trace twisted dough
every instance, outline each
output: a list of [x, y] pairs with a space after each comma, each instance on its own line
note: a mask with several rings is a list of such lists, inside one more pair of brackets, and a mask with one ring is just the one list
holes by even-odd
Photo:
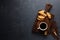
[[45, 10], [42, 10], [37, 13], [39, 14], [37, 18], [39, 20], [43, 20], [47, 15], [50, 20], [51, 18], [51, 14], [48, 12], [45, 13]]

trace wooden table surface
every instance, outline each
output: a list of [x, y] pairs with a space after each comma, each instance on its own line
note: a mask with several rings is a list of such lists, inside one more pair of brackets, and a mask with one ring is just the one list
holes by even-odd
[[0, 17], [1, 15], [0, 24], [1, 22], [0, 28], [1, 32], [0, 30], [1, 35], [1, 39], [0, 40], [54, 40], [54, 38], [50, 35], [46, 37], [45, 37], [38, 35], [32, 33], [32, 26], [37, 14], [38, 10], [43, 9], [44, 9], [46, 3], [51, 3], [53, 6], [53, 10], [52, 8], [51, 13], [55, 15], [55, 21], [57, 22], [58, 30], [60, 30], [60, 0], [1, 0], [0, 3], [1, 7], [0, 5]]

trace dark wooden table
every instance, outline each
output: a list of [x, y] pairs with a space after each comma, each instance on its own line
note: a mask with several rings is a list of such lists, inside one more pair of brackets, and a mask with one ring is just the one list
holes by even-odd
[[60, 0], [1, 0], [0, 3], [1, 7], [0, 5], [0, 17], [1, 15], [0, 24], [1, 22], [0, 27], [1, 39], [0, 40], [54, 40], [52, 36], [50, 35], [47, 37], [45, 37], [38, 35], [32, 33], [32, 26], [37, 14], [37, 11], [40, 9], [44, 9], [46, 3], [50, 3], [53, 4], [53, 10], [52, 8], [51, 13], [55, 15], [55, 21], [57, 22], [58, 30], [60, 30]]

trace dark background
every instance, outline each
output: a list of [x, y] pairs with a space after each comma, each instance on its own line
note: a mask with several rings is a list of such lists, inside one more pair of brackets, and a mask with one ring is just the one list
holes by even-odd
[[1, 36], [0, 40], [54, 40], [52, 36], [50, 35], [47, 37], [43, 37], [39, 35], [32, 34], [32, 26], [37, 14], [37, 11], [40, 9], [44, 9], [46, 3], [51, 3], [53, 6], [53, 10], [52, 8], [51, 13], [55, 15], [55, 21], [57, 22], [58, 30], [60, 30], [60, 0], [0, 0], [0, 24], [1, 22], [0, 27], [0, 35], [1, 33], [0, 37]]

